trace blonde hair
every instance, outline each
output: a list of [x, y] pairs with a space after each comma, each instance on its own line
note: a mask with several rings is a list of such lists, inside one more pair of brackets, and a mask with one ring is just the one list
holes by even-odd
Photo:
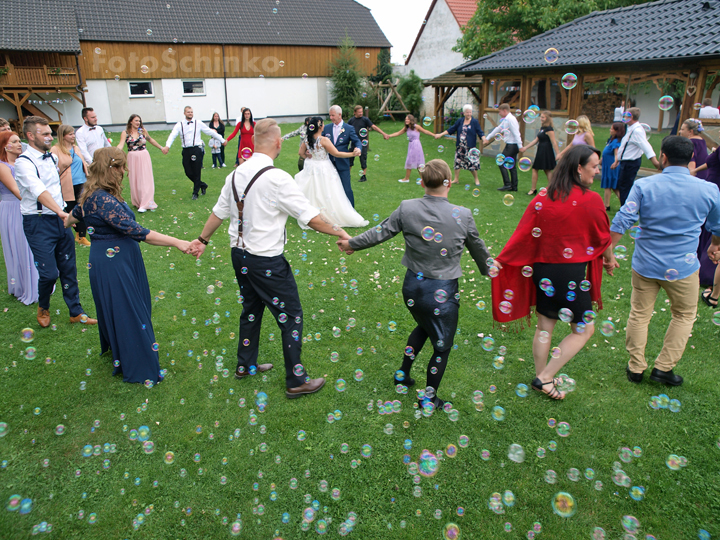
[[421, 178], [426, 188], [435, 189], [443, 186], [445, 180], [450, 180], [452, 174], [448, 165], [444, 160], [438, 159], [433, 159], [425, 165], [424, 169], [421, 173]]
[[582, 133], [588, 133], [593, 136], [594, 136], [589, 118], [585, 115], [581, 115], [577, 117], [578, 127], [578, 131]]
[[552, 113], [548, 110], [541, 111], [541, 115], [545, 115], [546, 117], [546, 121], [541, 125], [545, 127], [553, 125], [552, 117]]
[[71, 155], [71, 152], [66, 148], [64, 138], [67, 134], [72, 133], [75, 131], [73, 127], [69, 125], [61, 124], [57, 130], [58, 143], [57, 145], [60, 151], [67, 155]]
[[273, 143], [275, 140], [281, 136], [281, 132], [276, 120], [270, 118], [266, 118], [256, 122], [254, 129], [254, 141], [256, 146], [262, 146]]
[[700, 131], [702, 124], [699, 120], [690, 118], [684, 121], [683, 123], [687, 128], [689, 130], [694, 134], [692, 135], [698, 135]]
[[82, 195], [78, 204], [82, 205], [93, 192], [100, 190], [104, 190], [113, 196], [121, 202], [123, 202], [122, 193], [122, 184], [126, 168], [127, 160], [124, 152], [116, 147], [107, 147], [96, 150], [93, 156], [93, 162], [89, 168], [89, 172]]

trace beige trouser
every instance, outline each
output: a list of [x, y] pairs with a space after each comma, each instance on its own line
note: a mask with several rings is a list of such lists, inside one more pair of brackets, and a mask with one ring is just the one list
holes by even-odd
[[655, 362], [655, 367], [662, 371], [670, 371], [677, 365], [684, 351], [696, 317], [699, 287], [699, 271], [681, 280], [669, 281], [645, 278], [633, 270], [632, 281], [631, 310], [627, 324], [626, 339], [626, 348], [630, 356], [629, 368], [632, 373], [639, 373], [647, 369], [648, 365], [645, 359], [645, 347], [647, 342], [648, 328], [659, 289], [664, 289], [669, 299], [672, 318], [665, 335], [662, 349]]

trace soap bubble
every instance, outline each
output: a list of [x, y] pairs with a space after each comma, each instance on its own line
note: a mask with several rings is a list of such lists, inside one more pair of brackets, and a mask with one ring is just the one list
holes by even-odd
[[545, 51], [544, 55], [544, 59], [546, 62], [551, 64], [556, 62], [558, 60], [559, 54], [557, 49], [555, 48], [549, 48]]
[[[505, 206], [512, 206], [514, 203], [514, 196], [510, 194], [506, 194], [503, 198], [503, 202]], [[512, 158], [507, 158], [510, 159]]]
[[671, 268], [666, 270], [664, 276], [667, 281], [671, 282], [676, 281], [679, 277], [679, 273], [675, 268]]
[[608, 337], [612, 337], [615, 333], [615, 325], [609, 320], [605, 320], [600, 326], [600, 330], [603, 336]]
[[518, 166], [519, 170], [523, 172], [527, 172], [531, 170], [532, 166], [532, 160], [528, 157], [524, 157], [518, 160]]
[[564, 492], [557, 492], [552, 499], [552, 507], [554, 512], [561, 517], [568, 518], [574, 515], [577, 509], [576, 502], [571, 494]]
[[571, 119], [565, 122], [565, 132], [569, 135], [573, 135], [577, 133], [579, 128], [579, 124], [577, 120], [573, 119]]
[[25, 328], [21, 330], [21, 341], [25, 343], [29, 343], [33, 341], [35, 336], [35, 331], [31, 328]]
[[661, 110], [666, 111], [670, 110], [673, 106], [674, 104], [674, 100], [672, 96], [668, 95], [665, 95], [660, 98], [658, 102], [658, 106]]
[[627, 248], [622, 245], [618, 245], [614, 248], [613, 252], [617, 260], [625, 260], [627, 257]]
[[563, 88], [570, 90], [576, 87], [577, 83], [577, 76], [573, 73], [567, 73], [562, 77], [561, 82]]

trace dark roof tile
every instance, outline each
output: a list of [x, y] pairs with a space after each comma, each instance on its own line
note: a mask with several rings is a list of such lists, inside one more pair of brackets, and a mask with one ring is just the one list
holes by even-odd
[[170, 43], [175, 39], [180, 43], [262, 45], [337, 46], [347, 33], [358, 47], [387, 47], [391, 45], [368, 9], [353, 0], [283, 0], [278, 3], [268, 0], [215, 0], [211, 2], [200, 2], [196, 0], [33, 0], [1, 0], [0, 5], [0, 19], [4, 21], [0, 33], [0, 48], [16, 50], [68, 52], [80, 52], [80, 40], [117, 42]]
[[[720, 56], [720, 0], [661, 0], [600, 12], [595, 12], [520, 43], [457, 67], [455, 71], [467, 73], [480, 73], [488, 71], [550, 68], [578, 66], [590, 63], [610, 64], [685, 57]], [[544, 62], [544, 52], [551, 46], [559, 50], [559, 58], [554, 64]], [[711, 9], [702, 9], [707, 2]]]

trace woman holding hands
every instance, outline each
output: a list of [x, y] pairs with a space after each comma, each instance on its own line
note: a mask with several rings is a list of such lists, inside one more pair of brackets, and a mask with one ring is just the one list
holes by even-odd
[[454, 163], [454, 178], [452, 183], [458, 183], [459, 173], [459, 169], [469, 170], [473, 175], [475, 185], [480, 185], [477, 172], [480, 168], [480, 152], [476, 149], [478, 137], [482, 138], [484, 133], [477, 119], [472, 117], [472, 105], [466, 104], [463, 108], [463, 117], [459, 119], [454, 125], [441, 133], [435, 135], [436, 139], [457, 133], [456, 144], [456, 151]]
[[139, 244], [142, 240], [151, 245], [175, 247], [183, 252], [188, 252], [191, 243], [144, 228], [136, 222], [134, 214], [122, 197], [122, 184], [127, 161], [124, 153], [119, 148], [110, 147], [96, 150], [89, 174], [87, 184], [78, 204], [65, 220], [66, 228], [84, 219], [86, 225], [94, 229], [88, 264], [90, 283], [96, 307], [102, 354], [111, 349], [115, 374], [122, 373], [124, 382], [142, 383], [149, 387], [162, 380], [159, 367], [158, 348], [151, 318], [151, 298], [148, 280]]
[[154, 180], [151, 157], [145, 146], [148, 142], [162, 151], [164, 149], [145, 131], [140, 115], [132, 114], [129, 119], [126, 128], [121, 134], [121, 138], [117, 148], [122, 149], [127, 143], [127, 164], [129, 181], [131, 190], [131, 201], [140, 213], [156, 209], [157, 205], [154, 201]]
[[425, 163], [424, 153], [420, 141], [420, 133], [432, 136], [435, 135], [417, 124], [414, 115], [408, 114], [405, 119], [405, 124], [402, 130], [395, 133], [388, 135], [388, 138], [407, 134], [408, 142], [408, 149], [405, 166], [406, 174], [404, 178], [397, 181], [403, 183], [408, 183], [412, 169], [418, 169], [419, 174]]
[[537, 147], [535, 158], [532, 167], [532, 182], [531, 189], [527, 194], [533, 196], [537, 194], [537, 186], [539, 171], [544, 171], [549, 184], [552, 171], [556, 166], [556, 160], [555, 156], [559, 154], [559, 150], [553, 127], [552, 114], [548, 111], [543, 111], [540, 115], [541, 127], [535, 139], [525, 146], [520, 148], [519, 152], [524, 152], [536, 145]]
[[[514, 233], [494, 262], [499, 271], [492, 281], [493, 318], [500, 323], [522, 320], [529, 325], [533, 305], [538, 319], [532, 347], [535, 364], [535, 377], [530, 385], [555, 400], [564, 399], [565, 394], [556, 388], [555, 374], [583, 348], [593, 334], [595, 311], [602, 308], [601, 291], [603, 266], [610, 276], [618, 265], [613, 254], [608, 217], [601, 197], [590, 189], [600, 164], [599, 150], [585, 145], [570, 148], [552, 176], [546, 193], [536, 196], [525, 211]], [[571, 332], [552, 350], [552, 359], [548, 362], [554, 328], [558, 320], [571, 324]]]

